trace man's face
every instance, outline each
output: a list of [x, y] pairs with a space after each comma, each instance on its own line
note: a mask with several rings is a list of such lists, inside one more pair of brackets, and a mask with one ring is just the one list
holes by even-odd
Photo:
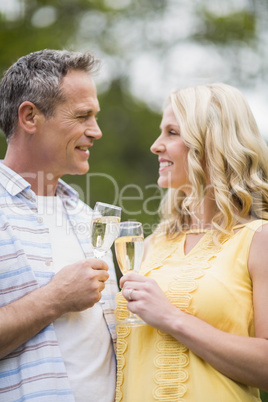
[[96, 116], [99, 111], [99, 101], [98, 103], [96, 88], [92, 79], [86, 72], [80, 71], [69, 71], [62, 81], [62, 90], [65, 97], [65, 101], [56, 106], [53, 117], [47, 119], [43, 117], [39, 133], [38, 144], [39, 154], [41, 159], [39, 164], [45, 166], [46, 173], [52, 173], [54, 177], [58, 178], [66, 174], [85, 174], [89, 169], [88, 159], [90, 154], [89, 148], [93, 146], [94, 139], [100, 139], [102, 134], [96, 120]]

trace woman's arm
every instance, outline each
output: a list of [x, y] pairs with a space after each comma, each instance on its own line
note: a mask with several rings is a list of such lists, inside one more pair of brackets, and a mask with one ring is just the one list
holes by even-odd
[[253, 281], [255, 326], [256, 330], [256, 338], [245, 337], [224, 332], [217, 329], [196, 317], [181, 311], [171, 304], [154, 280], [134, 274], [128, 274], [121, 279], [121, 286], [123, 286], [123, 295], [127, 298], [129, 293], [126, 289], [133, 288], [132, 296], [134, 300], [128, 303], [128, 308], [139, 316], [150, 325], [164, 332], [168, 333], [182, 343], [224, 375], [236, 381], [268, 391], [268, 316], [267, 312], [268, 300], [268, 225], [264, 225], [253, 237], [249, 257], [249, 271]]

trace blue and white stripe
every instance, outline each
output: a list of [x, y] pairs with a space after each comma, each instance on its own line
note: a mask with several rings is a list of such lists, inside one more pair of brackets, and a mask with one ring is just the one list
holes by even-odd
[[[52, 253], [48, 230], [38, 215], [35, 195], [30, 188], [29, 183], [4, 165], [0, 163], [0, 308], [7, 305], [49, 282], [53, 275], [53, 267]], [[53, 324], [51, 324], [29, 341], [6, 357], [0, 360], [0, 399], [6, 402], [23, 401], [74, 401], [64, 364], [55, 334]], [[87, 231], [80, 228], [89, 228], [92, 210], [78, 199], [78, 193], [62, 181], [60, 181], [56, 193], [62, 198], [66, 213], [71, 227], [75, 232], [86, 257], [93, 257]], [[114, 343], [116, 337], [114, 312], [115, 304], [114, 297], [117, 290], [116, 278], [111, 255], [107, 255], [106, 259], [109, 266], [110, 277], [103, 292], [102, 305], [104, 315]]]

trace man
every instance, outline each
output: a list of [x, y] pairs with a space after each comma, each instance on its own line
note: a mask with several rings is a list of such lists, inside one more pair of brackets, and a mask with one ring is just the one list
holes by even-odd
[[88, 170], [89, 149], [102, 134], [96, 120], [99, 106], [92, 74], [98, 63], [90, 54], [51, 50], [43, 50], [20, 58], [5, 74], [0, 85], [0, 125], [6, 136], [8, 145], [6, 155], [0, 168], [0, 400], [7, 401], [23, 400], [48, 401], [110, 402], [114, 400], [115, 378], [115, 358], [111, 339], [115, 341], [115, 325], [113, 316], [114, 298], [117, 288], [111, 255], [106, 256], [106, 261], [93, 259], [89, 237], [91, 210], [78, 199], [78, 194], [60, 179], [65, 174], [85, 174]]

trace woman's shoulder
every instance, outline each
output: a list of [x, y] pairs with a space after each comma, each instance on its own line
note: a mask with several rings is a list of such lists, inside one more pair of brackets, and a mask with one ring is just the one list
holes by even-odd
[[252, 224], [247, 225], [250, 229], [253, 225], [254, 233], [252, 240], [251, 248], [255, 249], [266, 245], [267, 253], [268, 251], [268, 220], [258, 220], [253, 222], [252, 223]]
[[262, 219], [247, 219], [240, 223], [236, 224], [233, 228], [234, 233], [240, 232], [241, 235], [244, 236], [248, 237], [251, 241], [256, 232], [262, 232], [263, 228], [267, 227], [268, 221], [268, 220]]
[[268, 222], [268, 220], [264, 219], [250, 219], [243, 225], [246, 227], [255, 229], [256, 231], [260, 230], [261, 231], [263, 227], [267, 226]]
[[255, 220], [256, 227], [253, 235], [251, 244], [249, 252], [248, 265], [251, 276], [257, 271], [265, 269], [267, 271], [268, 261], [268, 220], [258, 220], [258, 226]]

